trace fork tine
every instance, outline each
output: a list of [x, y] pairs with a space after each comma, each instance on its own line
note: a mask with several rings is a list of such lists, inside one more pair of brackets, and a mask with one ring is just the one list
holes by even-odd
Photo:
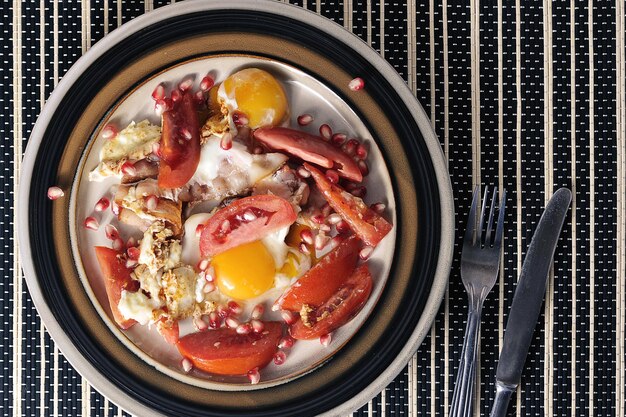
[[485, 215], [485, 211], [487, 204], [489, 192], [489, 188], [490, 187], [486, 186], [485, 187], [484, 195], [481, 208], [480, 220], [477, 235], [477, 240], [479, 244], [482, 242], [482, 237], [484, 222]]
[[468, 217], [466, 231], [464, 239], [465, 244], [474, 244], [474, 232], [476, 229], [476, 215], [478, 200], [480, 193], [480, 186], [477, 185], [474, 190], [472, 199], [472, 203], [470, 209]]
[[506, 200], [506, 189], [504, 189], [502, 193], [501, 203], [499, 209], [498, 223], [497, 225], [496, 234], [494, 240], [494, 247], [500, 247], [503, 235], [504, 225], [505, 212]]
[[486, 233], [485, 238], [485, 245], [490, 245], [493, 243], [491, 237], [492, 230], [493, 226], [493, 222], [495, 209], [497, 193], [498, 191], [498, 186], [494, 187], [494, 188], [489, 217]]

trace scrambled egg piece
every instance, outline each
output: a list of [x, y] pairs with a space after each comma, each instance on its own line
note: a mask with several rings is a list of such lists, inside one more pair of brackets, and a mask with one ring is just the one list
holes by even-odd
[[165, 227], [164, 223], [160, 221], [155, 221], [145, 232], [140, 245], [140, 253], [138, 263], [146, 266], [151, 274], [155, 275], [159, 269], [167, 271], [172, 269], [179, 265], [181, 261], [182, 247], [180, 241], [172, 238], [174, 235], [173, 231]]
[[120, 176], [120, 168], [123, 163], [128, 160], [140, 160], [152, 153], [153, 144], [159, 141], [161, 137], [161, 130], [160, 126], [152, 125], [148, 120], [144, 120], [138, 123], [132, 122], [112, 139], [106, 141], [100, 152], [100, 163], [89, 175], [89, 181], [101, 181], [108, 176]]

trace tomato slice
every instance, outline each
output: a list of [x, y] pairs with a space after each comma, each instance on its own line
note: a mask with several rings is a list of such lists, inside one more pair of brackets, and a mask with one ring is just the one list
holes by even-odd
[[235, 201], [226, 207], [216, 212], [206, 223], [200, 238], [200, 250], [203, 257], [212, 256], [237, 246], [258, 240], [279, 229], [290, 225], [295, 222], [297, 216], [291, 204], [286, 200], [278, 196], [266, 194], [246, 197]]
[[353, 231], [368, 245], [374, 247], [389, 233], [393, 226], [382, 217], [367, 206], [362, 199], [356, 197], [344, 190], [339, 186], [331, 183], [321, 172], [309, 164], [305, 163], [305, 168], [310, 171], [315, 181], [317, 186], [328, 203], [350, 226]]
[[119, 257], [122, 253], [111, 248], [98, 246], [94, 248], [104, 279], [105, 287], [113, 317], [121, 329], [128, 329], [137, 322], [132, 319], [125, 319], [119, 311], [118, 306], [121, 296], [122, 290], [133, 292], [139, 290], [139, 283], [131, 278], [130, 271]]
[[352, 236], [342, 242], [334, 249], [323, 257], [320, 261], [290, 287], [282, 295], [274, 304], [273, 309], [281, 309], [299, 312], [304, 304], [313, 307], [319, 307], [329, 299], [345, 281], [355, 268], [360, 248], [360, 241], [356, 236]]
[[181, 355], [189, 359], [195, 367], [206, 372], [223, 375], [244, 375], [249, 371], [255, 368], [262, 368], [270, 362], [278, 349], [277, 345], [283, 334], [282, 324], [278, 322], [264, 322], [264, 331], [260, 333], [238, 334], [235, 329], [223, 328], [194, 333], [180, 338], [177, 346]]
[[160, 143], [161, 158], [159, 163], [158, 184], [160, 188], [176, 188], [181, 187], [189, 181], [195, 172], [200, 158], [200, 135], [197, 111], [191, 93], [184, 93], [181, 99], [174, 103], [173, 108], [163, 113], [162, 120], [162, 135]]
[[[354, 272], [328, 300], [320, 307], [310, 312], [291, 326], [290, 331], [291, 336], [295, 339], [306, 340], [318, 338], [335, 330], [346, 323], [358, 313], [366, 302], [370, 295], [373, 283], [367, 264], [363, 264], [356, 268]], [[305, 319], [308, 324], [310, 325], [305, 325]]]
[[296, 130], [282, 127], [268, 127], [254, 130], [254, 137], [267, 146], [275, 150], [282, 150], [305, 161], [310, 162], [325, 168], [335, 168], [341, 176], [355, 182], [361, 182], [363, 178], [362, 173], [353, 159], [341, 150], [331, 144], [320, 137]]
[[158, 331], [163, 337], [166, 342], [175, 346], [179, 340], [179, 326], [178, 321], [174, 321], [168, 324], [166, 319], [162, 318], [156, 322], [156, 326]]

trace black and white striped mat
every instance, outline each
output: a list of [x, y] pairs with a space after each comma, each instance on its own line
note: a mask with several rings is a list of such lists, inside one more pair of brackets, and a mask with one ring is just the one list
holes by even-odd
[[[432, 331], [401, 375], [355, 415], [447, 416], [465, 326], [466, 298], [459, 274], [460, 242], [474, 184], [496, 184], [507, 188], [509, 200], [502, 274], [484, 307], [476, 416], [489, 414], [498, 353], [518, 271], [534, 227], [552, 190], [565, 185], [574, 191], [574, 203], [557, 250], [546, 299], [521, 386], [509, 411], [518, 416], [625, 416], [626, 230], [626, 1], [612, 1], [477, 1], [380, 2], [356, 0], [291, 1], [340, 23], [366, 41], [397, 69], [429, 114], [449, 162], [457, 213], [457, 248], [448, 291]], [[97, 392], [64, 360], [39, 320], [23, 281], [17, 247], [13, 199], [23, 150], [42, 105], [65, 72], [89, 47], [122, 23], [169, 2], [124, 0], [3, 0], [1, 10], [0, 166], [1, 188], [0, 320], [2, 324], [0, 408], [4, 416], [110, 416], [127, 415]]]

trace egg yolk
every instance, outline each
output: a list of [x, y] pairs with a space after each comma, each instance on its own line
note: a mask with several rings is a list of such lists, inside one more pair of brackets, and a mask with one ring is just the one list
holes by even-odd
[[228, 100], [234, 100], [236, 103], [236, 109], [247, 116], [249, 128], [257, 128], [263, 126], [271, 126], [279, 124], [284, 118], [287, 112], [287, 101], [285, 93], [282, 87], [279, 83], [272, 75], [265, 71], [255, 68], [249, 68], [237, 72], [225, 79], [223, 83], [224, 93]]
[[260, 241], [256, 241], [235, 247], [215, 256], [211, 262], [215, 270], [215, 277], [217, 285], [221, 293], [232, 298], [243, 300], [256, 297], [268, 290], [274, 285], [275, 263], [271, 254]]

